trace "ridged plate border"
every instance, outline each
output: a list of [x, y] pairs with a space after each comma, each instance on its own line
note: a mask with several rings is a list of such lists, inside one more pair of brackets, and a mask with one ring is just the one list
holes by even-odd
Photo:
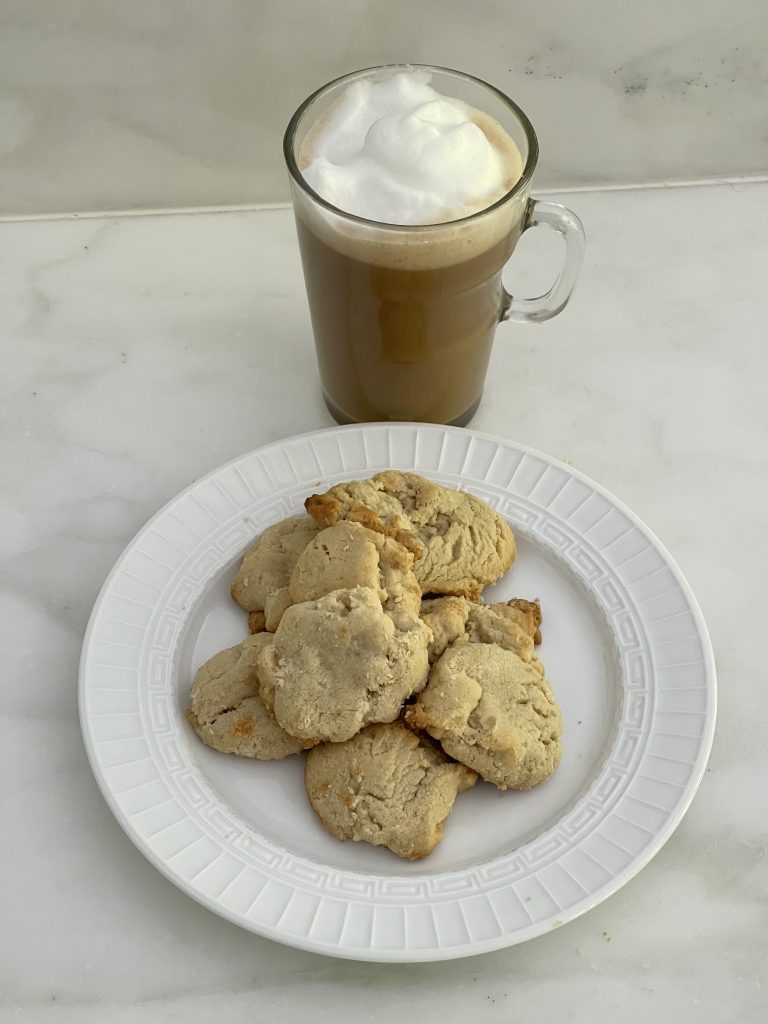
[[[472, 431], [417, 424], [376, 424], [330, 429], [282, 440], [236, 459], [199, 480], [164, 507], [131, 542], [108, 577], [94, 607], [82, 650], [79, 697], [83, 735], [94, 775], [116, 819], [143, 854], [177, 886], [210, 909], [245, 928], [290, 945], [330, 955], [374, 961], [426, 961], [468, 956], [527, 940], [576, 917], [609, 896], [647, 864], [679, 824], [702, 777], [713, 738], [716, 701], [714, 657], [703, 619], [689, 586], [665, 549], [629, 509], [579, 472], [525, 446]], [[364, 476], [387, 467], [410, 469], [481, 495], [529, 539], [550, 551], [590, 591], [614, 638], [622, 688], [619, 717], [610, 751], [588, 792], [551, 828], [509, 854], [458, 871], [422, 876], [378, 876], [341, 871], [296, 855], [261, 836], [218, 797], [196, 766], [174, 697], [175, 653], [191, 612], [220, 568], [245, 548], [260, 529], [298, 508], [316, 484]]]

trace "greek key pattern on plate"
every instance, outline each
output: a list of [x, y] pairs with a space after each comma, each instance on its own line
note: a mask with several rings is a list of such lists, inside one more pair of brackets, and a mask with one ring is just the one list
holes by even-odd
[[[566, 466], [511, 443], [461, 430], [428, 426], [376, 425], [329, 430], [275, 444], [234, 461], [193, 485], [156, 516], [129, 546], [104, 586], [88, 629], [81, 668], [81, 703], [84, 733], [94, 772], [121, 824], [146, 855], [174, 882], [210, 908], [252, 930], [295, 945], [336, 955], [382, 960], [446, 958], [520, 942], [582, 913], [634, 874], [664, 842], [684, 813], [703, 771], [714, 726], [714, 669], [706, 631], [686, 582], [649, 532], [611, 496]], [[587, 793], [550, 828], [513, 852], [463, 870], [422, 876], [377, 876], [341, 871], [299, 856], [260, 835], [221, 800], [195, 765], [175, 702], [176, 652], [195, 606], [221, 567], [240, 554], [262, 528], [300, 508], [307, 491], [390, 466], [415, 470], [445, 484], [469, 489], [499, 510], [520, 534], [550, 553], [592, 597], [611, 634], [621, 687], [620, 711], [611, 748]]]

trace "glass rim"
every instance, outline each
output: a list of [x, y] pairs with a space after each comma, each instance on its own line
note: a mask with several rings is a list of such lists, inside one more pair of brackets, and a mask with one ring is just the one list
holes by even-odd
[[[393, 231], [409, 232], [443, 228], [447, 226], [463, 224], [482, 217], [503, 206], [520, 193], [530, 182], [537, 163], [539, 150], [537, 137], [530, 120], [516, 102], [499, 89], [476, 76], [443, 66], [415, 63], [377, 65], [344, 74], [324, 84], [307, 97], [297, 109], [289, 121], [283, 139], [284, 158], [291, 178], [312, 200], [330, 212], [357, 223]], [[375, 72], [400, 68], [409, 68], [445, 74], [471, 81], [489, 90], [509, 108], [518, 120], [526, 137], [528, 151], [522, 174], [513, 187], [492, 204], [466, 216], [452, 220], [422, 225], [404, 225], [378, 221], [345, 211], [326, 200], [309, 185], [299, 169], [294, 152], [294, 141], [299, 125], [313, 104], [331, 88]]]

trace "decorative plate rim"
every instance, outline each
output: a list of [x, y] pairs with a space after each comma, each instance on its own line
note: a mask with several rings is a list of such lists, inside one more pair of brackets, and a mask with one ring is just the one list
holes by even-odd
[[[275, 940], [306, 950], [339, 957], [382, 962], [430, 961], [474, 955], [525, 941], [571, 920], [597, 905], [637, 874], [664, 845], [677, 827], [688, 809], [702, 779], [713, 741], [716, 717], [716, 672], [714, 654], [701, 610], [688, 582], [667, 549], [633, 511], [604, 487], [576, 469], [529, 446], [483, 432], [428, 424], [392, 423], [373, 423], [319, 429], [281, 439], [234, 458], [194, 481], [163, 505], [142, 527], [124, 549], [109, 573], [96, 599], [84, 637], [79, 672], [79, 702], [81, 727], [87, 754], [98, 785], [110, 809], [132, 842], [157, 869], [182, 890], [209, 909], [240, 926]], [[440, 461], [444, 456], [448, 437], [466, 441], [466, 451], [460, 473], [422, 466], [413, 467], [400, 461], [399, 468], [408, 469], [415, 468], [420, 472], [464, 478], [465, 464], [475, 441], [495, 446], [497, 450], [487, 468], [495, 461], [498, 450], [506, 450], [519, 455], [513, 478], [526, 456], [541, 463], [547, 468], [551, 467], [567, 478], [561, 490], [565, 490], [569, 480], [579, 481], [590, 493], [599, 496], [608, 506], [606, 517], [612, 508], [649, 542], [650, 547], [661, 559], [663, 566], [671, 575], [685, 603], [685, 613], [690, 613], [696, 638], [701, 648], [702, 686], [690, 689], [701, 690], [706, 699], [704, 711], [662, 711], [661, 714], [700, 715], [703, 719], [699, 735], [690, 738], [697, 741], [696, 755], [686, 764], [690, 770], [684, 784], [677, 786], [681, 791], [671, 808], [657, 807], [666, 814], [665, 820], [652, 830], [643, 829], [650, 837], [639, 851], [624, 850], [630, 860], [599, 884], [587, 888], [574, 874], [571, 879], [584, 891], [582, 896], [562, 908], [541, 880], [540, 885], [557, 909], [534, 921], [526, 909], [529, 922], [505, 927], [498, 907], [494, 908], [492, 897], [494, 893], [516, 891], [515, 886], [503, 881], [495, 887], [466, 891], [460, 888], [445, 892], [413, 904], [431, 915], [429, 927], [424, 923], [426, 939], [419, 945], [407, 947], [409, 907], [398, 906], [389, 899], [375, 895], [368, 903], [360, 902], [363, 898], [341, 890], [330, 893], [328, 899], [345, 908], [336, 939], [325, 937], [313, 937], [312, 933], [322, 916], [323, 898], [305, 891], [301, 882], [289, 896], [281, 910], [278, 899], [272, 921], [249, 916], [252, 907], [262, 899], [262, 889], [258, 890], [246, 913], [222, 902], [223, 892], [217, 895], [206, 892], [193, 884], [202, 871], [198, 871], [188, 881], [149, 842], [155, 833], [146, 838], [133, 822], [131, 813], [122, 806], [108, 776], [108, 767], [102, 761], [98, 744], [111, 740], [98, 740], [94, 734], [94, 717], [88, 705], [88, 682], [91, 657], [97, 629], [102, 619], [106, 603], [111, 593], [112, 584], [119, 578], [134, 552], [139, 551], [142, 543], [172, 509], [219, 477], [225, 477], [234, 470], [243, 478], [240, 468], [258, 459], [262, 460], [288, 446], [307, 445], [312, 449], [319, 468], [320, 462], [313, 444], [329, 437], [361, 435], [367, 470], [374, 471], [379, 463], [369, 458], [365, 436], [386, 433], [388, 452], [392, 451], [393, 435], [414, 438], [414, 462], [418, 461], [415, 455], [420, 435], [442, 435]], [[459, 878], [464, 870], [441, 872], [433, 876], [378, 876], [360, 872], [346, 872], [326, 867], [326, 871], [341, 876], [350, 875], [366, 883], [383, 878], [406, 885], [404, 893], [422, 883], [425, 878]], [[371, 906], [368, 945], [341, 942], [347, 926], [351, 906], [357, 908], [352, 915], [354, 919], [360, 907]], [[316, 904], [313, 911], [311, 901], [304, 913], [309, 925], [304, 934], [300, 931], [286, 932], [284, 919], [297, 893], [307, 902], [312, 898]], [[376, 916], [390, 920], [395, 930], [402, 929], [401, 944], [377, 945], [374, 939]], [[480, 938], [472, 936], [472, 928], [485, 928], [482, 917], [490, 912], [496, 920], [490, 932]], [[439, 925], [435, 908], [456, 907], [457, 921], [447, 917]], [[448, 932], [457, 933], [463, 930], [467, 941], [444, 942], [440, 937]], [[470, 902], [482, 898], [490, 909], [477, 905], [471, 912], [478, 917], [469, 919], [467, 915]], [[305, 869], [306, 858], [295, 857], [285, 850], [290, 862]], [[482, 489], [483, 483], [470, 475], [466, 479], [473, 490]], [[627, 768], [628, 781], [616, 802], [622, 799], [632, 782], [632, 773]], [[137, 688], [137, 701], [149, 683], [148, 676]], [[261, 502], [268, 503], [287, 491], [275, 489], [273, 499], [266, 495]], [[644, 757], [652, 731], [646, 733], [646, 746], [641, 748], [638, 758]], [[495, 864], [507, 860], [518, 851], [485, 863]], [[402, 921], [395, 922], [391, 912], [402, 909]], [[297, 881], [278, 877], [284, 889]], [[526, 497], [509, 492], [509, 500], [519, 499], [524, 502]], [[619, 851], [624, 849], [623, 843], [607, 838]], [[516, 912], [510, 905], [505, 911], [512, 921]], [[587, 794], [592, 792], [601, 776], [594, 778]], [[512, 477], [505, 487], [493, 484], [502, 491], [509, 491]], [[246, 866], [233, 880], [232, 886], [247, 870]], [[668, 692], [683, 692], [684, 688], [670, 687]], [[334, 476], [318, 468], [318, 476]], [[262, 888], [268, 891], [272, 883], [271, 877]], [[650, 693], [656, 697], [659, 691], [653, 686]], [[338, 440], [337, 445], [343, 463], [341, 444]], [[529, 493], [533, 492], [540, 483], [538, 479]], [[140, 680], [140, 666], [136, 665], [136, 674]], [[389, 925], [380, 923], [379, 928], [387, 929]], [[652, 665], [652, 676], [659, 667]], [[180, 736], [181, 743], [187, 743], [186, 737]], [[229, 812], [229, 818], [236, 819], [237, 815]], [[664, 760], [663, 755], [650, 755]], [[522, 851], [532, 844], [523, 844]], [[642, 703], [643, 715], [647, 710]], [[609, 546], [622, 538], [622, 534]], [[657, 805], [651, 801], [649, 808]], [[559, 864], [556, 857], [552, 863]], [[158, 694], [163, 692], [162, 684]]]

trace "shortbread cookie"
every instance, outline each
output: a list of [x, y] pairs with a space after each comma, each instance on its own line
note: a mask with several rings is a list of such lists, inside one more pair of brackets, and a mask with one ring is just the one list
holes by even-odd
[[336, 485], [323, 494], [311, 496], [305, 503], [308, 512], [320, 526], [329, 526], [341, 520], [351, 520], [387, 533], [421, 554], [413, 569], [424, 593], [461, 595], [476, 600], [484, 587], [500, 578], [516, 558], [514, 537], [507, 523], [484, 502], [470, 494], [440, 486], [412, 473], [385, 471], [367, 480]]
[[422, 600], [421, 615], [433, 632], [433, 639], [429, 649], [430, 664], [434, 663], [452, 643], [459, 639], [482, 643], [495, 643], [518, 654], [526, 663], [534, 659], [534, 644], [540, 641], [541, 609], [537, 602], [531, 602], [518, 599], [485, 605], [470, 602], [454, 596]]
[[541, 632], [542, 616], [541, 607], [539, 601], [532, 601], [516, 598], [506, 602], [506, 607], [512, 611], [505, 614], [514, 619], [521, 628], [532, 637], [535, 645], [539, 645], [542, 641]]
[[521, 626], [521, 617], [517, 608], [506, 603], [496, 603], [488, 605], [471, 604], [466, 626], [467, 639], [472, 643], [495, 644], [504, 649], [514, 652], [525, 662], [530, 662], [534, 654], [534, 638], [537, 629], [532, 620], [528, 621], [523, 617]]
[[289, 583], [289, 594], [293, 604], [315, 600], [335, 590], [361, 586], [378, 591], [384, 610], [409, 622], [420, 612], [421, 591], [413, 571], [413, 554], [392, 538], [353, 522], [340, 522], [317, 534], [300, 554]]
[[305, 767], [305, 784], [309, 800], [325, 828], [339, 840], [350, 839], [387, 847], [402, 858], [419, 859], [430, 853], [442, 838], [445, 822], [457, 795], [474, 784], [477, 774], [462, 765], [449, 762], [438, 748], [414, 734], [400, 722], [368, 726], [347, 742], [322, 744], [309, 753]]
[[259, 680], [256, 664], [258, 654], [272, 643], [272, 634], [261, 633], [246, 639], [243, 643], [218, 653], [199, 669], [194, 679], [191, 692], [191, 706], [187, 713], [189, 721], [203, 742], [217, 751], [265, 760], [279, 759], [298, 752], [306, 747], [285, 732], [266, 709], [258, 693]]
[[393, 721], [397, 718], [404, 700], [424, 687], [428, 672], [429, 629], [418, 617], [392, 616], [383, 609], [378, 590], [360, 587], [337, 590], [317, 600], [296, 604], [286, 611], [271, 644], [259, 655], [260, 692], [263, 700], [285, 730], [303, 742], [347, 740], [369, 723]]
[[264, 632], [266, 629], [266, 617], [263, 611], [252, 611], [248, 613], [248, 628], [250, 634], [256, 634]]
[[433, 639], [429, 646], [429, 661], [431, 665], [440, 658], [449, 645], [460, 638], [466, 638], [466, 626], [471, 604], [463, 597], [448, 596], [440, 598], [424, 599], [421, 605], [421, 619], [431, 628]]
[[284, 611], [290, 604], [288, 585], [297, 560], [302, 551], [318, 532], [318, 528], [311, 518], [303, 514], [285, 519], [268, 528], [245, 555], [241, 566], [232, 584], [232, 598], [248, 612], [261, 611], [265, 613], [265, 629], [274, 632]]
[[497, 645], [459, 640], [449, 647], [431, 669], [428, 686], [406, 713], [406, 721], [414, 728], [423, 729], [440, 742], [446, 753], [474, 770], [501, 789], [527, 789], [547, 779], [554, 771], [560, 761], [562, 721], [561, 713], [550, 688], [537, 666], [527, 663], [513, 651]]

